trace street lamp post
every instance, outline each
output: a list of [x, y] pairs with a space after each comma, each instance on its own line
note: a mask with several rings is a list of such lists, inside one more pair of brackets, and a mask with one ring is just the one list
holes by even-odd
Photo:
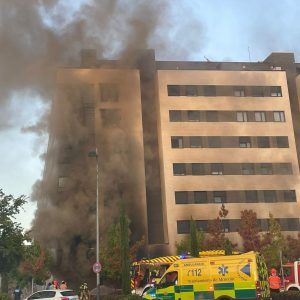
[[[96, 147], [95, 151], [89, 152], [89, 157], [95, 157], [96, 159], [96, 261], [98, 264], [100, 259], [99, 256], [99, 166], [98, 151]], [[100, 290], [99, 292], [100, 286], [100, 272], [97, 272], [96, 274], [96, 278], [97, 300], [101, 299], [100, 298]]]

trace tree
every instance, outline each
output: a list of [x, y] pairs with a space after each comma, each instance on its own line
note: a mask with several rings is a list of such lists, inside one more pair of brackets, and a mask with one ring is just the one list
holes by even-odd
[[210, 236], [206, 241], [207, 249], [215, 250], [218, 249], [223, 249], [225, 238], [224, 229], [220, 217], [216, 217], [218, 218], [209, 221], [208, 224], [208, 232]]
[[199, 255], [200, 247], [199, 242], [197, 238], [197, 230], [196, 223], [191, 217], [190, 224], [190, 243], [191, 255], [194, 257], [198, 257]]
[[241, 221], [239, 231], [239, 235], [242, 237], [243, 241], [243, 246], [245, 251], [259, 251], [261, 245], [259, 233], [260, 232], [260, 228], [257, 223], [257, 216], [255, 212], [251, 210], [245, 210], [241, 211]]
[[[189, 235], [188, 235], [179, 242], [175, 242], [176, 252], [178, 255], [183, 254], [192, 254], [191, 245], [191, 231]], [[201, 250], [202, 246], [204, 243], [205, 237], [205, 233], [200, 228], [200, 230], [196, 228], [196, 238], [199, 251]], [[196, 256], [200, 255], [197, 252], [197, 254]]]
[[16, 270], [22, 258], [24, 247], [23, 243], [26, 238], [24, 234], [23, 235], [23, 230], [18, 223], [14, 221], [15, 217], [20, 211], [22, 207], [26, 202], [25, 196], [21, 196], [15, 199], [12, 195], [5, 195], [1, 188], [0, 190], [0, 271], [0, 275], [3, 281], [2, 284], [2, 291], [7, 293], [8, 285], [7, 277], [9, 272]]
[[46, 250], [42, 249], [37, 241], [32, 241], [30, 245], [25, 246], [23, 260], [20, 265], [20, 273], [25, 277], [30, 278], [40, 284], [42, 284], [45, 280], [49, 278], [51, 274], [50, 269], [52, 261], [50, 254]]
[[228, 238], [226, 238], [224, 243], [224, 247], [225, 255], [232, 255], [233, 250], [233, 246], [231, 242]]
[[131, 289], [130, 282], [130, 260], [129, 239], [129, 229], [128, 220], [124, 208], [122, 204], [120, 211], [120, 239], [121, 261], [121, 270], [122, 288], [123, 292], [125, 295], [129, 294]]
[[300, 258], [300, 234], [299, 232], [297, 238], [294, 238], [290, 236], [287, 236], [285, 243], [284, 254], [285, 259], [290, 262], [292, 262]]
[[270, 214], [269, 217], [269, 228], [268, 232], [263, 235], [261, 251], [264, 256], [266, 263], [269, 268], [273, 267], [278, 268], [280, 265], [280, 251], [282, 251], [284, 247], [284, 238], [282, 234], [280, 225], [274, 218], [272, 214]]

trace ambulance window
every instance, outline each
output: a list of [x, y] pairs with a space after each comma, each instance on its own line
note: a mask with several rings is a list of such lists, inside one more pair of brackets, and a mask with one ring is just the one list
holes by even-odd
[[284, 277], [287, 277], [291, 275], [291, 267], [283, 267], [283, 271]]
[[160, 282], [160, 284], [159, 284], [161, 287], [172, 286], [177, 284], [178, 272], [174, 271], [173, 272], [169, 272], [164, 276]]

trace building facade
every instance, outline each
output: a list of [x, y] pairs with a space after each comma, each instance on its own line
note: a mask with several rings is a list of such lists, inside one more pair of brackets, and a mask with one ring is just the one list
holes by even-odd
[[[155, 61], [154, 51], [141, 52], [129, 65], [119, 61], [97, 61], [95, 50], [82, 52], [81, 67], [60, 69], [57, 78], [59, 89], [57, 105], [70, 86], [80, 90], [76, 95], [84, 130], [80, 133], [89, 137], [85, 149], [95, 146], [99, 149], [101, 198], [100, 213], [103, 228], [113, 219], [119, 199], [124, 200], [136, 240], [145, 235], [150, 255], [175, 253], [175, 243], [180, 241], [189, 231], [189, 219], [196, 219], [197, 226], [205, 231], [209, 220], [215, 219], [223, 202], [230, 212], [223, 222], [225, 232], [234, 242], [241, 242], [238, 233], [241, 211], [246, 209], [255, 211], [262, 231], [267, 230], [269, 214], [279, 220], [283, 231], [293, 235], [300, 230], [299, 216], [300, 210], [299, 168], [300, 138], [300, 119], [298, 95], [300, 91], [300, 65], [296, 64], [292, 53], [273, 53], [263, 62], [254, 63], [244, 62], [207, 62]], [[91, 162], [86, 162], [90, 167], [87, 173], [87, 181], [93, 181], [95, 173]], [[67, 172], [58, 178], [58, 185], [69, 176]]]

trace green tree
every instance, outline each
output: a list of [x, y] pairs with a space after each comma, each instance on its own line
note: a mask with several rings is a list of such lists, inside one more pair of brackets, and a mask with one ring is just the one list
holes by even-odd
[[190, 252], [193, 257], [197, 257], [199, 256], [200, 246], [199, 241], [197, 237], [197, 229], [196, 222], [191, 217], [190, 224]]
[[225, 255], [232, 255], [233, 250], [233, 246], [231, 242], [228, 238], [226, 238], [224, 243], [224, 247]]
[[[175, 242], [176, 252], [178, 255], [183, 254], [190, 254], [192, 253], [191, 248], [191, 234], [189, 234], [179, 242]], [[205, 237], [205, 233], [201, 230], [197, 229], [196, 231], [196, 235], [197, 243], [199, 246], [199, 251], [201, 251], [202, 246], [204, 243]], [[198, 254], [197, 255], [198, 257]]]
[[282, 234], [280, 225], [274, 218], [272, 214], [270, 214], [269, 217], [269, 227], [268, 232], [263, 235], [261, 251], [264, 256], [266, 263], [269, 268], [273, 267], [278, 268], [280, 265], [280, 253], [284, 248], [284, 239], [283, 234]]
[[7, 293], [8, 285], [8, 273], [16, 270], [22, 258], [23, 254], [24, 246], [23, 244], [26, 237], [23, 233], [23, 230], [17, 222], [15, 222], [15, 216], [19, 213], [21, 208], [26, 202], [25, 196], [21, 196], [15, 199], [12, 195], [5, 195], [3, 191], [0, 188], [0, 269], [2, 281], [2, 291]]
[[128, 220], [123, 206], [122, 204], [120, 211], [120, 239], [121, 261], [121, 272], [122, 288], [123, 292], [125, 295], [129, 294], [131, 289], [130, 284], [130, 258], [129, 237], [129, 229]]

